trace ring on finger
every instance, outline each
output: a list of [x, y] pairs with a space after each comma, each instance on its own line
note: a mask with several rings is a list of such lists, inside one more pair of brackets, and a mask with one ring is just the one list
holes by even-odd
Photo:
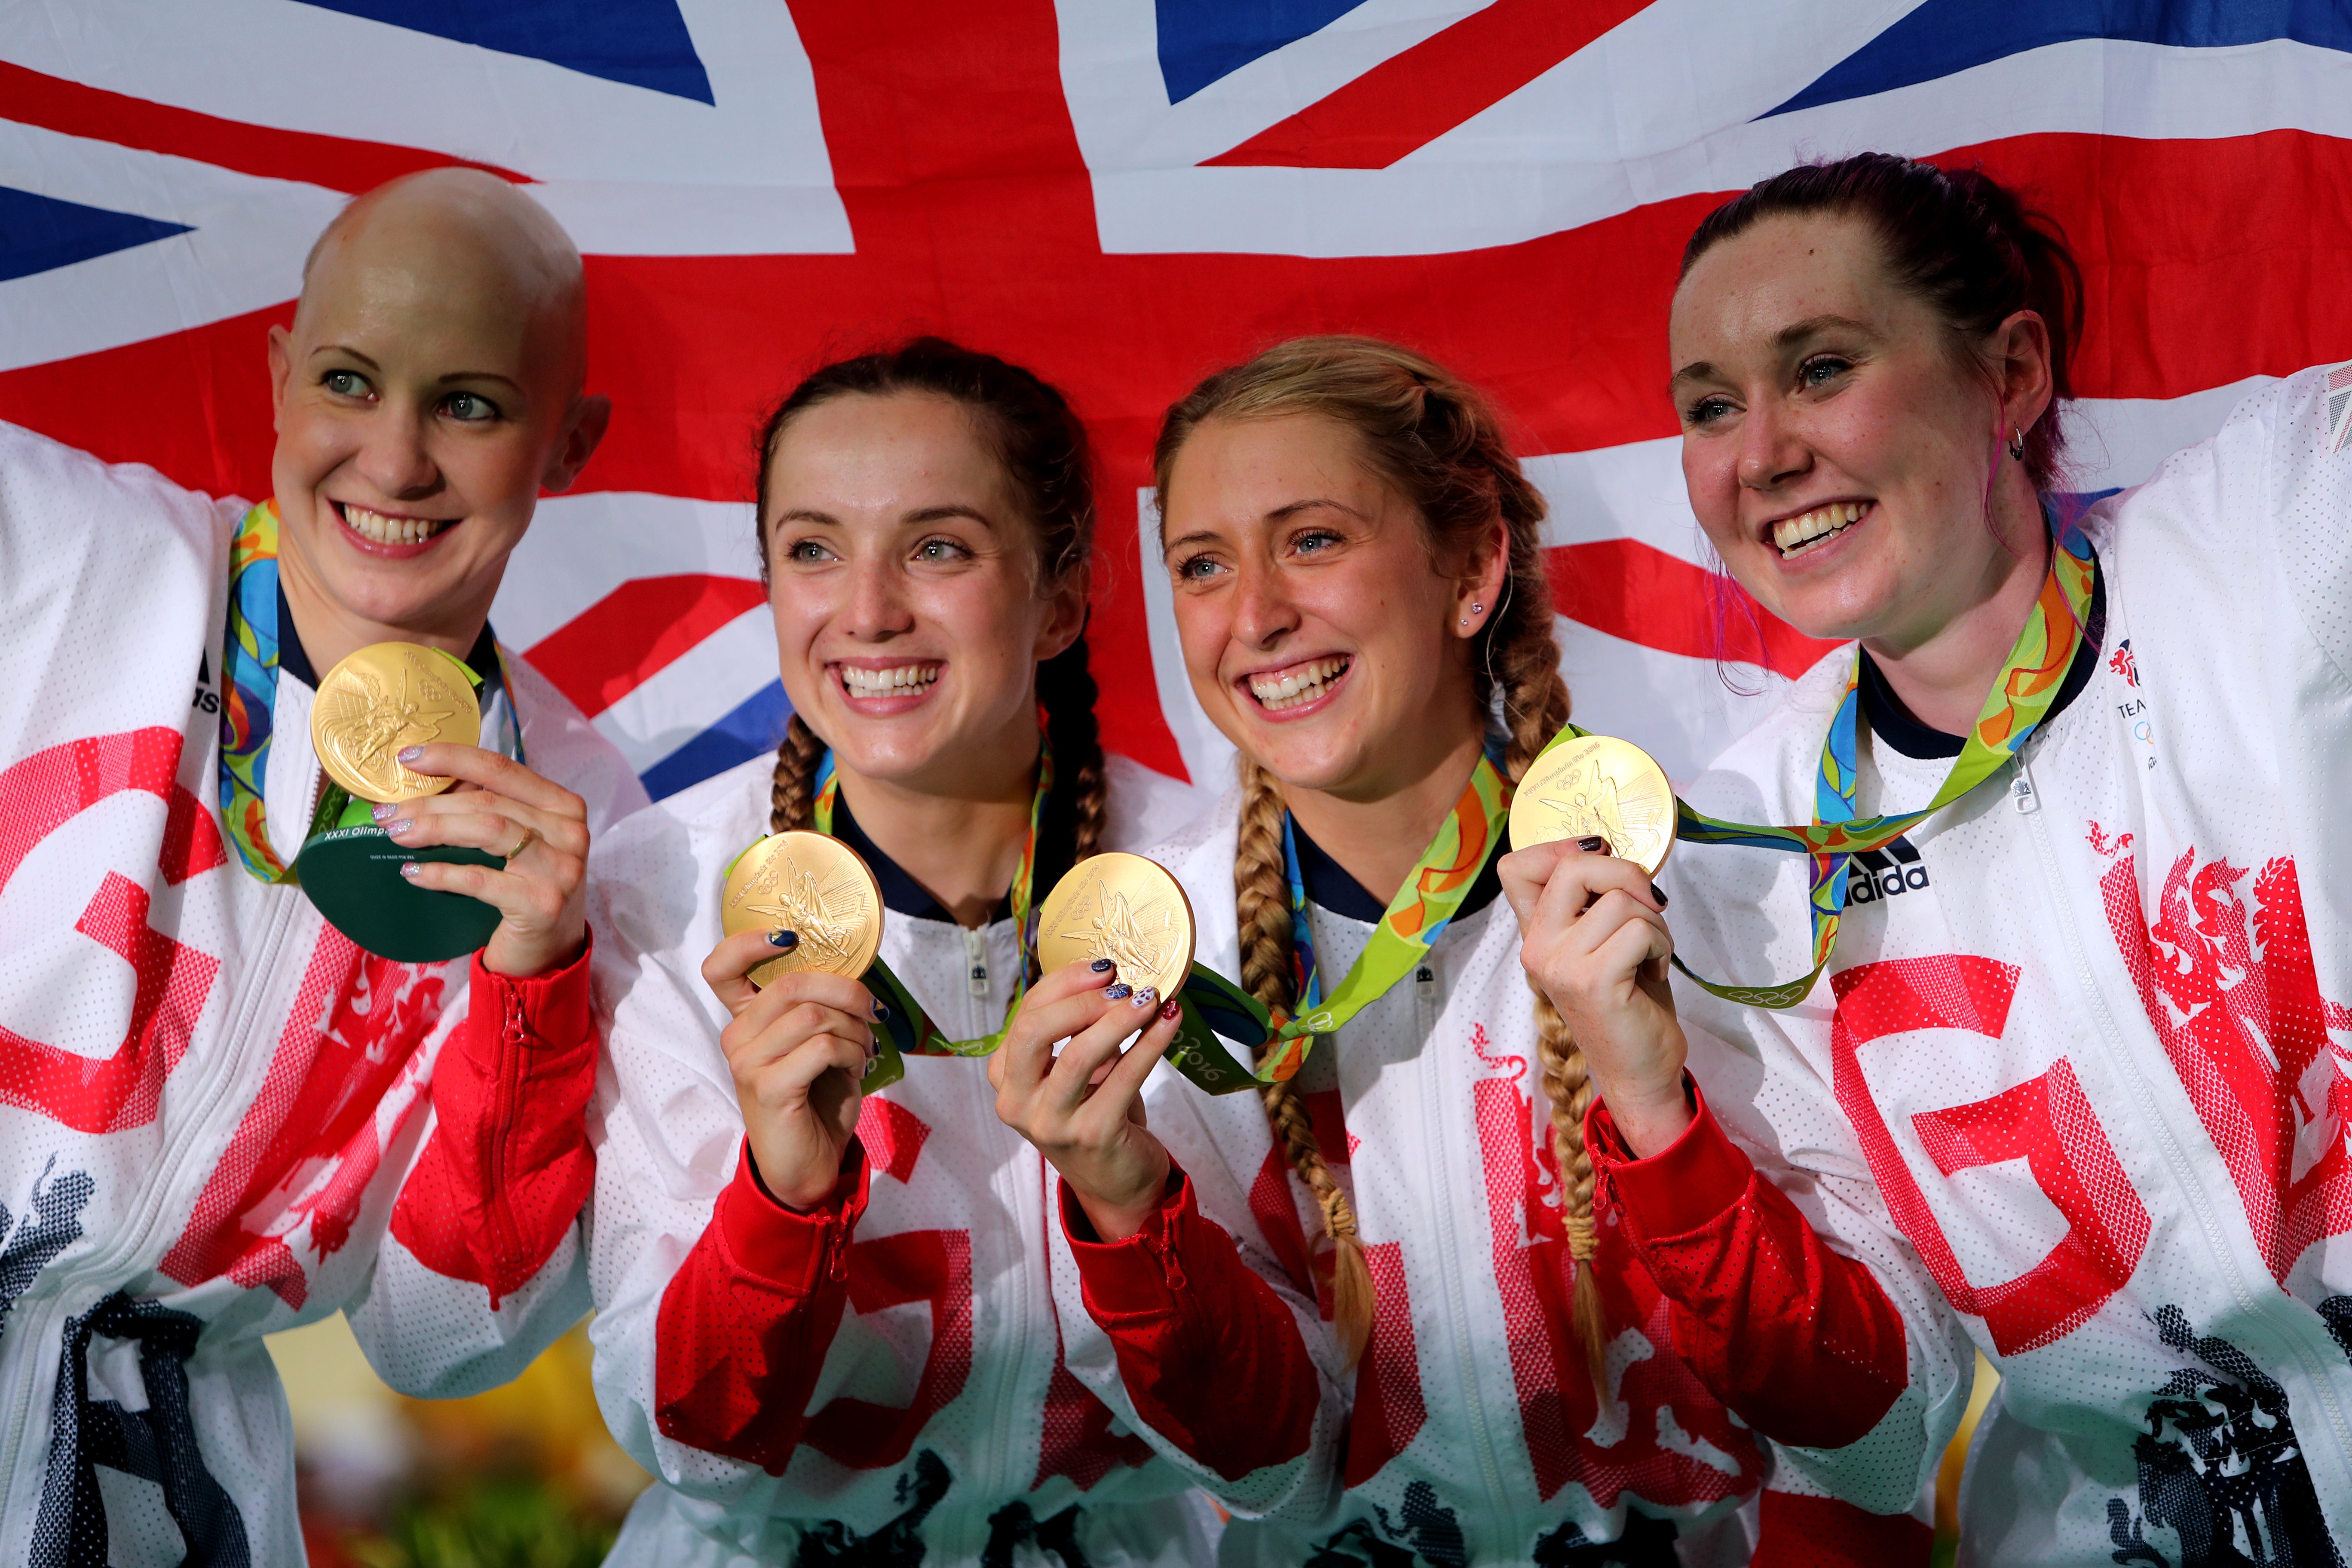
[[524, 825], [520, 831], [520, 836], [511, 848], [505, 852], [503, 858], [509, 864], [528, 848], [539, 837], [537, 829]]

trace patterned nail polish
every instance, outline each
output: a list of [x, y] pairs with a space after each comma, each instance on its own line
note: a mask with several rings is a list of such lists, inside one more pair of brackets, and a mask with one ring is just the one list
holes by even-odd
[[372, 819], [379, 824], [383, 822], [400, 809], [398, 804], [389, 803], [376, 804], [372, 807], [371, 814]]
[[401, 864], [400, 872], [404, 878], [414, 880], [420, 873], [420, 865], [416, 862], [408, 862]]
[[1599, 836], [1584, 836], [1577, 840], [1580, 848], [1589, 853], [1607, 853], [1610, 847], [1606, 838]]
[[1180, 1002], [1172, 999], [1163, 1005], [1160, 1010], [1160, 1017], [1164, 1020], [1173, 1019], [1181, 1016], [1181, 1006]]
[[1092, 973], [1100, 973], [1111, 971], [1115, 967], [1114, 961], [1106, 957], [1094, 959], [1089, 967]]
[[1108, 999], [1123, 999], [1132, 994], [1132, 988], [1122, 982], [1108, 987], [1105, 994]]
[[1139, 1008], [1149, 1007], [1156, 1004], [1160, 998], [1156, 987], [1147, 986], [1134, 993], [1131, 1005]]
[[404, 818], [388, 824], [384, 830], [388, 836], [396, 837], [410, 831], [415, 825], [414, 819]]
[[891, 1016], [890, 1009], [886, 1004], [877, 999], [873, 1004], [873, 1016], [877, 1022], [886, 1021]]
[[779, 949], [789, 951], [796, 948], [800, 939], [795, 931], [785, 929], [777, 929], [770, 931], [767, 937], [769, 944]]

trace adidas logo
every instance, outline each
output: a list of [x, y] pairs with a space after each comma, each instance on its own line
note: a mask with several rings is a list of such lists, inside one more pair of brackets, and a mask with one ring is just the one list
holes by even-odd
[[1867, 904], [1929, 886], [1929, 876], [1918, 850], [1901, 836], [1882, 848], [1864, 851], [1854, 856], [1850, 863], [1847, 896], [1848, 906]]

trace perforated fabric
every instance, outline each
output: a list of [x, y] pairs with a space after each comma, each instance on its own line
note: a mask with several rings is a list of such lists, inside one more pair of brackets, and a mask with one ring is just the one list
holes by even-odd
[[[717, 894], [727, 863], [767, 830], [773, 761], [761, 756], [640, 813], [597, 848], [591, 910], [598, 931], [597, 1007], [611, 1062], [598, 1091], [599, 1168], [591, 1233], [595, 1385], [606, 1419], [625, 1447], [661, 1479], [633, 1514], [613, 1562], [710, 1564], [837, 1559], [954, 1563], [1034, 1561], [1058, 1539], [1095, 1565], [1210, 1562], [1210, 1519], [1180, 1474], [1094, 1401], [1066, 1370], [1053, 1273], [1046, 1247], [1050, 1171], [1034, 1150], [999, 1120], [982, 1062], [949, 1058], [909, 1058], [904, 1080], [866, 1097], [859, 1132], [871, 1170], [867, 1204], [846, 1255], [849, 1299], [809, 1400], [807, 1432], [779, 1474], [673, 1439], [657, 1425], [656, 1377], [665, 1292], [736, 1173], [744, 1122], [719, 1037], [728, 1016], [699, 978], [700, 963], [721, 936]], [[977, 931], [889, 913], [881, 954], [951, 1037], [982, 1036], [1002, 1023], [1020, 955], [1010, 920]], [[1176, 816], [1190, 793], [1114, 759], [1112, 797], [1154, 801]], [[696, 1346], [697, 1360], [714, 1368], [729, 1358], [726, 1346]], [[978, 936], [985, 979], [973, 980], [971, 936]]]
[[[2322, 371], [2306, 371], [2248, 398], [2213, 440], [2173, 457], [2147, 485], [2100, 504], [2087, 524], [2106, 576], [2108, 617], [2098, 677], [2003, 775], [1905, 836], [1912, 857], [1872, 870], [1874, 899], [1849, 905], [1832, 974], [1802, 1006], [1775, 1015], [1675, 987], [1695, 1070], [1721, 1121], [1821, 1229], [1874, 1268], [1909, 1328], [1912, 1389], [1864, 1443], [1789, 1458], [1818, 1483], [1863, 1499], [1895, 1499], [1927, 1482], [1967, 1392], [1970, 1339], [2005, 1378], [1963, 1483], [1964, 1564], [2200, 1562], [2201, 1519], [2252, 1560], [2335, 1563], [2352, 1534], [2352, 1168], [2343, 1064], [2352, 1032], [2352, 847], [2345, 815], [2351, 765], [2352, 454], [2326, 450]], [[1802, 869], [1787, 855], [1684, 847], [1664, 872], [1678, 948], [1702, 973], [1754, 984], [1804, 971]], [[1700, 811], [1758, 822], [1802, 821], [1841, 663], [1834, 658], [1794, 685], [1775, 714], [1685, 793]], [[1874, 746], [1862, 781], [1865, 813], [1925, 803], [1938, 772]]]
[[[1683, 1563], [1747, 1563], [1755, 1500], [1772, 1468], [1771, 1455], [1679, 1365], [1656, 1289], [1604, 1233], [1601, 1263], [1609, 1321], [1607, 1405], [1598, 1401], [1564, 1310], [1573, 1276], [1562, 1237], [1532, 1005], [1510, 910], [1499, 901], [1448, 926], [1420, 970], [1317, 1046], [1298, 1079], [1328, 1163], [1353, 1204], [1379, 1299], [1371, 1345], [1357, 1369], [1342, 1372], [1328, 1331], [1330, 1256], [1319, 1213], [1278, 1153], [1261, 1103], [1251, 1094], [1210, 1098], [1164, 1069], [1147, 1087], [1150, 1123], [1193, 1181], [1200, 1210], [1232, 1234], [1244, 1259], [1298, 1308], [1309, 1348], [1346, 1409], [1328, 1411], [1316, 1434], [1326, 1507], [1234, 1521], [1223, 1542], [1229, 1564], [1391, 1560], [1475, 1564], [1578, 1560], [1580, 1548], [1672, 1528]], [[1201, 963], [1239, 973], [1233, 879], [1239, 793], [1189, 833], [1151, 851], [1184, 882], [1199, 924]], [[1074, 1372], [1130, 1419], [1113, 1352], [1097, 1328], [1068, 1329], [1085, 1311], [1074, 1286], [1057, 1278]], [[1328, 974], [1345, 972], [1373, 928], [1310, 906], [1318, 953]], [[1211, 1466], [1171, 1451], [1207, 1489], [1248, 1510]]]
[[[421, 1388], [450, 1385], [449, 1355], [467, 1365], [456, 1382], [512, 1374], [577, 1312], [572, 1249], [493, 1315], [483, 1286], [432, 1275], [397, 1247], [379, 1254], [386, 1222], [409, 1166], [432, 1136], [431, 1070], [467, 1005], [464, 965], [400, 966], [366, 957], [325, 927], [298, 889], [265, 887], [235, 861], [215, 813], [227, 539], [247, 505], [184, 492], [144, 468], [111, 468], [10, 426], [0, 431], [0, 1561], [35, 1561], [40, 1521], [59, 1519], [75, 1475], [50, 1446], [68, 1327], [117, 1291], [203, 1323], [184, 1366], [194, 1447], [238, 1515], [251, 1563], [300, 1563], [290, 1430], [262, 1336], [376, 1296], [404, 1305], [367, 1337], [389, 1375]], [[553, 690], [524, 668], [516, 673], [532, 763], [586, 798], [598, 828], [644, 797], [624, 763]], [[319, 776], [292, 682], [282, 682], [266, 803], [272, 826], [306, 824]], [[100, 1464], [96, 1472], [110, 1532], [126, 1544], [173, 1539], [160, 1486]]]

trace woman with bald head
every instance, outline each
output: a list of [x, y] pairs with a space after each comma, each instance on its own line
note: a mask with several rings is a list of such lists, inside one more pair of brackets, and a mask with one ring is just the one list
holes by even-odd
[[[13, 675], [0, 692], [0, 1559], [58, 1565], [160, 1559], [252, 1565], [302, 1563], [289, 1416], [262, 1336], [341, 1310], [387, 1381], [419, 1395], [461, 1394], [510, 1377], [587, 1306], [575, 1222], [593, 1173], [583, 1121], [595, 1070], [582, 878], [591, 834], [645, 798], [625, 763], [557, 691], [495, 642], [488, 611], [541, 491], [568, 487], [598, 443], [608, 409], [585, 393], [581, 259], [559, 226], [528, 196], [486, 174], [436, 170], [357, 200], [313, 248], [292, 325], [269, 334], [277, 441], [269, 501], [215, 500], [0, 424], [0, 665]], [[372, 955], [329, 924], [296, 883], [297, 854], [319, 831], [368, 819], [323, 777], [310, 723], [320, 675], [361, 648], [394, 641], [439, 650], [478, 687], [481, 745], [409, 745], [397, 763], [456, 786], [373, 812], [415, 886], [488, 904], [496, 927], [471, 958], [413, 964]], [[411, 858], [453, 848], [478, 850], [473, 865]]]

